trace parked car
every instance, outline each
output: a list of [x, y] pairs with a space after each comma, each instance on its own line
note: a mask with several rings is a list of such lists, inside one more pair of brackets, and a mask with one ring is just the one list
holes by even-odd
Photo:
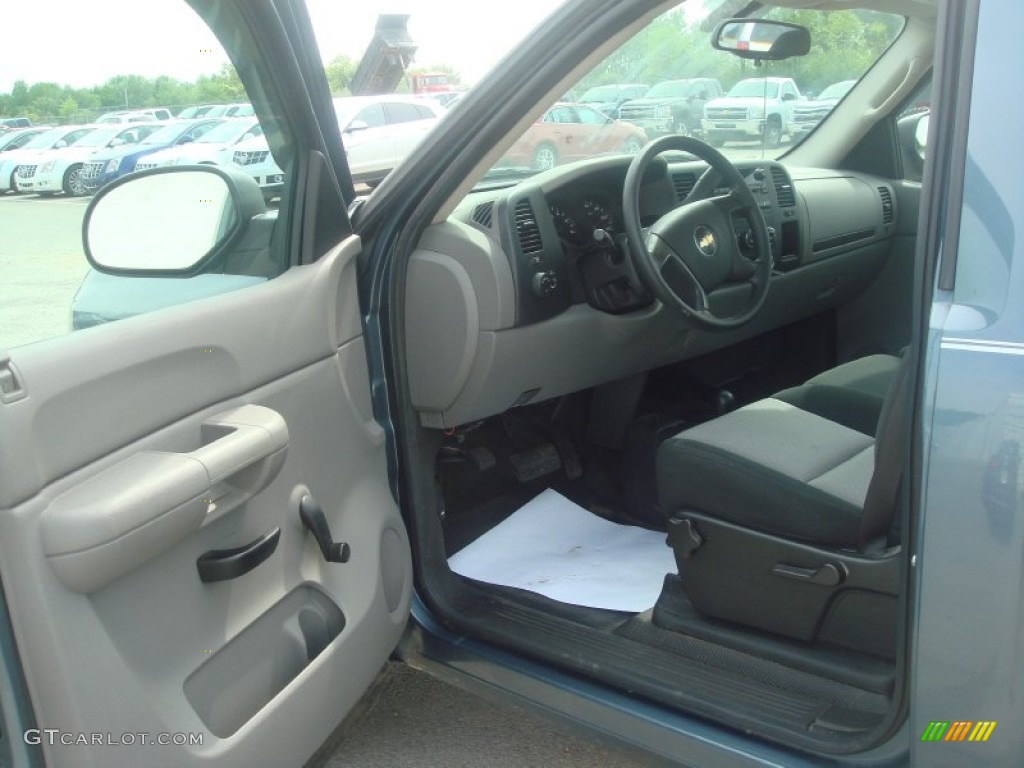
[[11, 117], [7, 118], [0, 118], [0, 133], [17, 129], [28, 128], [32, 126], [32, 121], [26, 117]]
[[136, 122], [145, 122], [170, 120], [173, 117], [170, 111], [163, 108], [157, 108], [153, 109], [123, 110], [105, 113], [95, 120], [96, 124], [114, 124]]
[[[538, 6], [537, 27], [373, 193], [358, 201], [334, 118], [314, 25], [303, 4], [218, 0], [206, 18], [256, 100], [272, 152], [295, 185], [269, 213], [254, 182], [233, 166], [162, 167], [120, 179], [91, 201], [81, 229], [89, 263], [110, 279], [160, 281], [171, 291], [200, 276], [231, 290], [7, 350], [0, 354], [0, 640], [4, 748], [17, 768], [281, 766], [346, 762], [320, 752], [389, 658], [475, 691], [644, 753], [637, 762], [720, 768], [1011, 768], [1024, 765], [1021, 646], [1024, 623], [1024, 241], [1024, 164], [1008, 86], [1024, 69], [1018, 53], [1024, 3], [850, 0], [670, 3], [574, 0], [555, 10]], [[768, 57], [774, 73], [806, 71], [788, 60], [814, 45], [807, 27], [728, 17], [741, 12], [799, 18], [826, 33], [814, 53], [849, 66], [858, 83], [802, 142], [783, 153], [663, 136], [633, 156], [603, 155], [520, 176], [492, 165], [574, 79], [729, 54], [694, 49], [694, 40], [733, 41], [736, 55]], [[488, 764], [487, 746], [512, 762], [541, 764], [525, 731], [517, 743], [448, 717], [445, 739], [475, 748], [461, 763]], [[528, 4], [487, 6], [522, 23]], [[447, 755], [424, 751], [418, 762], [457, 764]], [[365, 762], [393, 763], [391, 742]]]
[[643, 97], [651, 87], [649, 85], [639, 84], [611, 84], [592, 87], [586, 90], [579, 99], [579, 103], [584, 104], [614, 118], [618, 118], [618, 110], [625, 102]]
[[22, 162], [18, 166], [15, 178], [18, 191], [34, 192], [45, 196], [62, 192], [68, 196], [78, 196], [88, 194], [88, 189], [81, 178], [82, 166], [95, 155], [108, 149], [136, 145], [153, 132], [164, 126], [161, 122], [142, 123], [132, 122], [100, 125], [79, 138], [70, 146], [41, 152], [29, 162]]
[[745, 78], [736, 83], [725, 96], [710, 101], [705, 104], [702, 125], [704, 138], [714, 146], [721, 146], [727, 141], [761, 139], [766, 147], [777, 147], [791, 123], [792, 106], [803, 98], [794, 80], [786, 77]]
[[182, 110], [175, 116], [180, 119], [188, 119], [206, 116], [218, 116], [207, 114], [212, 110], [225, 105], [206, 104], [208, 105], [199, 105], [187, 107]]
[[541, 170], [553, 168], [558, 165], [594, 155], [620, 153], [635, 154], [646, 143], [647, 137], [644, 130], [627, 122], [617, 121], [585, 104], [559, 103], [546, 111], [539, 120], [532, 125], [504, 156], [503, 163], [515, 166], [524, 166]]
[[21, 148], [33, 138], [49, 129], [52, 126], [36, 126], [29, 128], [24, 128], [11, 130], [0, 134], [0, 153], [16, 150]]
[[233, 104], [210, 105], [202, 115], [206, 117], [244, 117], [251, 116], [255, 113], [250, 103], [235, 103]]
[[191, 164], [225, 164], [231, 162], [235, 146], [240, 143], [262, 135], [262, 128], [256, 118], [240, 118], [224, 121], [207, 131], [190, 142], [169, 147], [145, 156], [136, 162], [135, 169], [139, 171], [166, 165]]
[[192, 120], [174, 120], [166, 123], [136, 143], [128, 143], [94, 153], [83, 165], [79, 174], [79, 183], [87, 194], [93, 194], [99, 189], [114, 180], [135, 170], [138, 160], [151, 154], [167, 148], [188, 145], [223, 122], [223, 118], [200, 118]]
[[4, 153], [0, 158], [0, 193], [19, 191], [17, 184], [17, 169], [20, 164], [34, 164], [39, 156], [54, 150], [58, 150], [68, 147], [98, 127], [94, 124], [62, 126], [48, 129], [34, 137], [20, 149]]
[[284, 183], [285, 175], [283, 170], [277, 165], [264, 135], [259, 135], [241, 141], [234, 145], [231, 154], [231, 162], [247, 174], [252, 177], [261, 190], [265, 201], [269, 201], [281, 193]]
[[796, 141], [802, 138], [821, 122], [855, 84], [856, 80], [845, 80], [830, 85], [824, 89], [813, 99], [793, 102], [790, 106], [790, 120], [787, 130], [792, 140]]
[[376, 184], [412, 152], [447, 111], [431, 98], [394, 95], [380, 96], [341, 97], [334, 99], [333, 103], [352, 176], [355, 181]]
[[450, 107], [465, 91], [444, 91], [442, 92], [431, 92], [424, 94], [426, 98], [432, 99], [446, 109]]
[[625, 102], [619, 108], [618, 117], [645, 129], [648, 136], [652, 138], [671, 133], [683, 135], [695, 135], [700, 133], [704, 106], [708, 100], [720, 97], [723, 92], [718, 80], [711, 78], [689, 78], [664, 81], [653, 86], [640, 98]]

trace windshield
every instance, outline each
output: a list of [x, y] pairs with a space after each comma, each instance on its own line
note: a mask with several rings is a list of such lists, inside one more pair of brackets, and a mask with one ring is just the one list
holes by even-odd
[[[904, 17], [867, 10], [799, 10], [761, 5], [757, 15], [807, 26], [812, 41], [808, 56], [756, 63], [711, 47], [711, 33], [720, 19], [736, 15], [737, 0], [690, 0], [656, 18], [562, 93], [581, 94], [577, 102], [595, 102], [611, 120], [598, 125], [569, 104], [560, 107], [558, 121], [537, 119], [481, 181], [506, 184], [553, 167], [598, 156], [635, 153], [652, 139], [671, 134], [691, 135], [717, 147], [730, 159], [777, 158], [799, 143], [828, 115], [828, 109], [809, 110], [802, 107], [814, 93], [831, 99], [830, 108], [860, 79], [903, 29]], [[669, 104], [636, 102], [639, 92], [651, 98], [683, 97]], [[644, 93], [634, 84], [655, 83]], [[692, 92], [695, 79], [702, 84], [699, 95]]]
[[169, 124], [155, 131], [145, 138], [141, 143], [149, 145], [159, 145], [172, 144], [191, 124], [191, 122], [179, 122]]
[[688, 83], [685, 81], [669, 81], [654, 85], [649, 89], [645, 95], [646, 98], [685, 97], [689, 92]]
[[121, 125], [115, 125], [117, 126], [97, 128], [73, 143], [77, 147], [98, 147], [104, 145], [120, 133], [126, 129]]
[[779, 83], [768, 82], [764, 79], [756, 79], [754, 80], [745, 80], [738, 83], [731, 88], [728, 93], [728, 97], [758, 97], [756, 98], [764, 97], [773, 99], [778, 97], [779, 89]]
[[249, 132], [258, 136], [260, 132], [258, 122], [251, 120], [240, 120], [236, 121], [229, 121], [216, 126], [211, 129], [195, 140], [195, 143], [218, 144], [227, 144], [232, 143]]
[[56, 128], [51, 130], [45, 131], [32, 139], [24, 146], [24, 149], [47, 149], [51, 147], [58, 141], [68, 132], [68, 128]]

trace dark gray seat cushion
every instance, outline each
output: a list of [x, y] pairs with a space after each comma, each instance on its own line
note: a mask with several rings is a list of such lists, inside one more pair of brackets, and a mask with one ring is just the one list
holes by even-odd
[[688, 508], [770, 534], [822, 544], [847, 545], [857, 541], [865, 498], [874, 469], [874, 440], [869, 435], [777, 398], [767, 398], [687, 430], [661, 444], [657, 460], [658, 486], [662, 510], [669, 515]]
[[875, 435], [881, 410], [890, 384], [896, 374], [901, 358], [889, 355], [880, 354], [869, 356], [838, 366], [808, 380], [805, 384], [779, 392], [774, 397], [829, 420], [871, 436]]

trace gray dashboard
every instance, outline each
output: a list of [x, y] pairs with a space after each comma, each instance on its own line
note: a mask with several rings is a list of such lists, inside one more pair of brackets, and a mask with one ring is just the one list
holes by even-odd
[[[497, 414], [510, 408], [567, 394], [721, 348], [852, 300], [876, 277], [885, 261], [899, 218], [892, 184], [884, 179], [833, 170], [790, 169], [775, 161], [737, 161], [772, 232], [773, 277], [766, 305], [750, 323], [729, 332], [698, 331], [652, 298], [634, 272], [623, 241], [622, 189], [630, 158], [613, 156], [556, 168], [513, 186], [472, 192], [445, 222], [428, 227], [409, 262], [406, 326], [411, 397], [425, 427], [448, 428]], [[701, 160], [653, 163], [640, 192], [641, 219], [646, 225], [678, 205], [714, 192], [717, 181]], [[726, 285], [710, 297], [713, 304], [727, 308], [743, 289]]]

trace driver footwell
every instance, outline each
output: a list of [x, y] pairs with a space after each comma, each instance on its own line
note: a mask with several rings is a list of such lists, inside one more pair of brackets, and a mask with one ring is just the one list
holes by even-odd
[[697, 615], [687, 601], [656, 510], [650, 509], [643, 473], [627, 469], [630, 461], [643, 468], [662, 436], [696, 415], [678, 413], [635, 420], [628, 443], [641, 445], [613, 450], [591, 444], [586, 437], [587, 401], [581, 398], [470, 425], [445, 439], [435, 470], [445, 557], [449, 565], [447, 619], [469, 633], [530, 656], [537, 657], [672, 708], [698, 714], [789, 744], [829, 751], [837, 744], [865, 738], [882, 722], [890, 707], [894, 663], [836, 648], [802, 643]]

